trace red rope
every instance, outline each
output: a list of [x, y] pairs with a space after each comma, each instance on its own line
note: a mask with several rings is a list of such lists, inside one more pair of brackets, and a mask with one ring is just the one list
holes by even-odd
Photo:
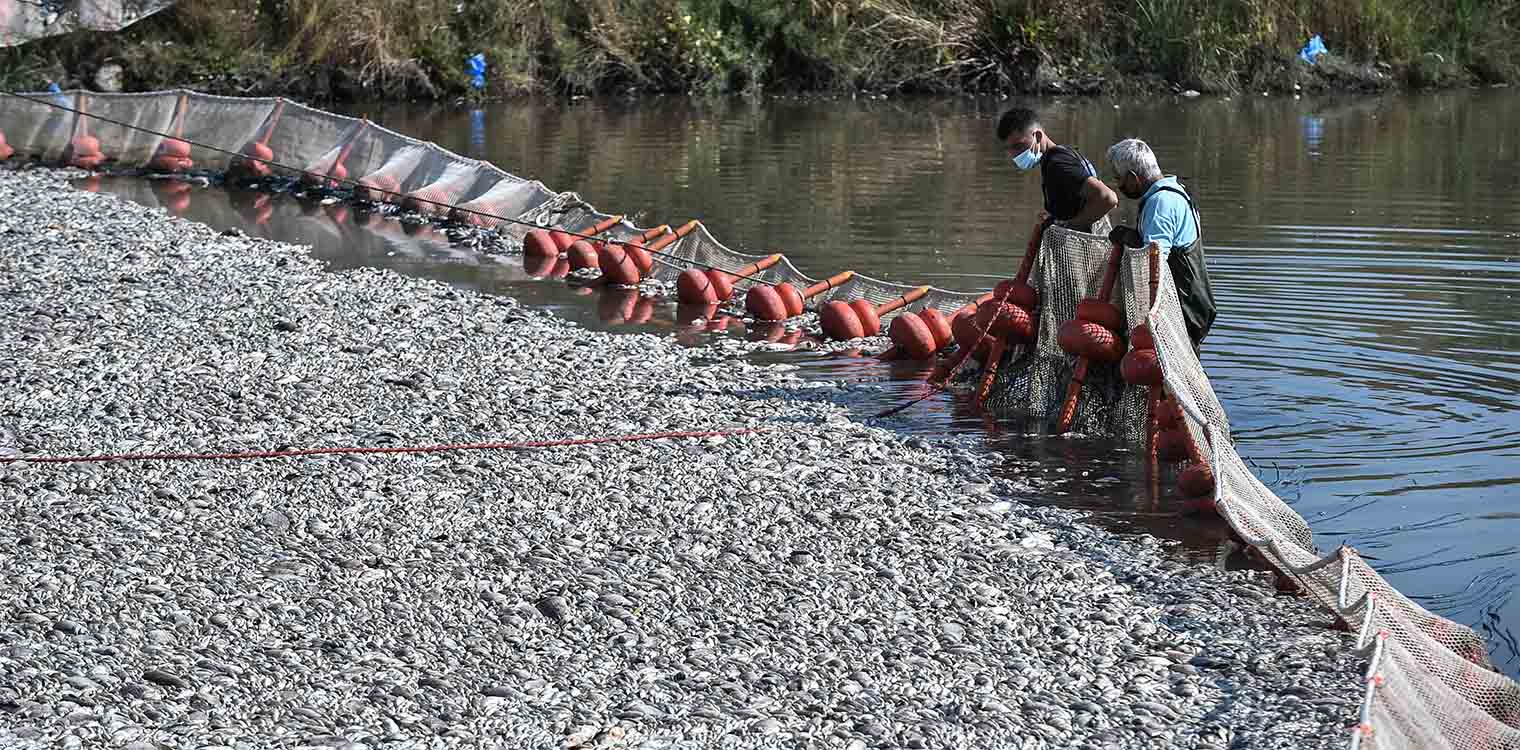
[[772, 428], [743, 428], [728, 430], [647, 433], [593, 438], [511, 442], [494, 442], [393, 447], [345, 447], [218, 453], [140, 453], [73, 456], [0, 457], [0, 463], [90, 463], [130, 461], [241, 460], [339, 454], [431, 453], [468, 450], [517, 450], [582, 445], [604, 444], [675, 438], [692, 438], [734, 436], [765, 432]]

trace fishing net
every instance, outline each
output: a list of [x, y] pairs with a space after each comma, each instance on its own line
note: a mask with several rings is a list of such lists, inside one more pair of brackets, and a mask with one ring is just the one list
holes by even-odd
[[[1126, 384], [1118, 364], [1092, 364], [1078, 390], [1070, 431], [1112, 436], [1155, 458], [1159, 395], [1174, 400], [1183, 413], [1176, 428], [1193, 443], [1188, 459], [1152, 470], [1177, 478], [1184, 467], [1210, 470], [1213, 507], [1261, 557], [1328, 610], [1354, 635], [1369, 660], [1368, 678], [1349, 742], [1355, 748], [1520, 748], [1520, 685], [1492, 669], [1483, 640], [1471, 629], [1430, 613], [1391, 587], [1350, 547], [1321, 556], [1307, 522], [1255, 477], [1232, 446], [1229, 420], [1189, 341], [1169, 268], [1149, 249], [1125, 249], [1119, 260], [1110, 300], [1122, 313], [1124, 332], [1141, 323], [1149, 325], [1164, 382], [1156, 390]], [[507, 248], [519, 247], [534, 225], [583, 232], [611, 217], [573, 192], [560, 192], [363, 120], [339, 116], [280, 99], [240, 99], [172, 91], [124, 96], [74, 92], [27, 95], [43, 102], [0, 95], [0, 133], [19, 158], [105, 167], [222, 173], [245, 178], [296, 178], [334, 188], [356, 179], [366, 195], [434, 218], [445, 216], [496, 231]], [[1105, 225], [1092, 235], [1053, 225], [1044, 232], [1029, 282], [1041, 293], [1035, 344], [1012, 348], [999, 363], [986, 409], [1050, 429], [1063, 409], [1077, 364], [1057, 343], [1060, 326], [1075, 317], [1080, 302], [1099, 293], [1112, 258]], [[735, 252], [697, 223], [662, 250], [648, 276], [667, 283], [692, 265], [737, 271], [770, 255]], [[381, 232], [352, 234], [404, 248], [406, 237], [439, 235], [429, 223], [375, 221], [376, 211], [358, 204], [310, 201], [299, 218], [343, 234], [349, 221], [379, 227]], [[915, 288], [858, 274], [809, 300], [812, 307], [830, 300], [892, 301]], [[735, 283], [740, 295], [751, 284], [788, 282], [800, 288], [817, 281], [782, 256], [775, 264]], [[931, 288], [907, 310], [931, 307], [950, 316], [980, 296], [980, 292]], [[270, 201], [258, 191], [234, 191], [233, 208], [257, 224], [269, 219]], [[602, 235], [625, 242], [647, 230], [623, 219]], [[161, 203], [171, 207], [184, 196], [171, 184], [155, 190]], [[189, 151], [165, 141], [183, 139]], [[171, 151], [175, 160], [155, 159]]]

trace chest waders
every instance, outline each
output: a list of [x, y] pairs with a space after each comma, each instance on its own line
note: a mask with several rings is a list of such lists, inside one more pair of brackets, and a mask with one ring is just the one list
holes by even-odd
[[[1168, 255], [1167, 263], [1174, 282], [1189, 336], [1196, 350], [1199, 344], [1208, 333], [1217, 315], [1217, 306], [1209, 283], [1199, 213], [1192, 199], [1184, 191], [1168, 186], [1161, 186], [1156, 192], [1167, 191], [1183, 196], [1192, 211], [1198, 236], [1193, 243], [1184, 247], [1172, 247]], [[1138, 215], [1143, 215], [1145, 201], [1141, 201]]]

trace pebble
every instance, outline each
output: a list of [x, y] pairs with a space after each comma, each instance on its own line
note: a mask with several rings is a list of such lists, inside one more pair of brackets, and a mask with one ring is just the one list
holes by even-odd
[[765, 423], [774, 431], [707, 441], [669, 440], [537, 450], [204, 462], [0, 467], [0, 548], [30, 547], [0, 563], [7, 580], [22, 581], [0, 623], [1, 747], [30, 729], [38, 747], [66, 747], [71, 733], [93, 732], [83, 745], [239, 745], [448, 746], [681, 746], [684, 739], [725, 747], [1199, 747], [1203, 735], [1260, 748], [1342, 748], [1363, 666], [1346, 635], [1310, 626], [1324, 619], [1303, 599], [1253, 596], [1241, 574], [1166, 562], [1162, 549], [1099, 531], [1073, 512], [1030, 502], [1043, 492], [1025, 476], [990, 479], [995, 458], [954, 437], [926, 441], [851, 420], [842, 402], [865, 393], [752, 362], [731, 342], [690, 348], [669, 337], [592, 332], [525, 305], [371, 267], [332, 272], [300, 248], [209, 228], [62, 184], [57, 171], [0, 169], [2, 320], [48, 322], [0, 326], [7, 444], [31, 454], [530, 440]]

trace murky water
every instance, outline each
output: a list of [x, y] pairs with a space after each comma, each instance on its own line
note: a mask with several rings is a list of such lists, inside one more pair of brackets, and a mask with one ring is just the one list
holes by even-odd
[[[1106, 145], [1129, 134], [1146, 138], [1199, 201], [1221, 315], [1202, 359], [1235, 427], [1239, 449], [1266, 482], [1313, 524], [1322, 550], [1347, 542], [1370, 555], [1393, 583], [1428, 607], [1483, 630], [1512, 674], [1520, 664], [1510, 629], [1520, 618], [1513, 571], [1520, 520], [1520, 199], [1520, 93], [1476, 91], [1418, 97], [1042, 102], [1051, 134], [1100, 160]], [[1014, 172], [991, 133], [1002, 102], [983, 100], [693, 102], [659, 98], [634, 103], [512, 104], [476, 111], [365, 107], [376, 121], [564, 190], [576, 190], [601, 208], [634, 214], [641, 224], [701, 218], [720, 239], [745, 252], [780, 250], [815, 277], [850, 267], [895, 281], [976, 290], [1011, 274], [1040, 202], [1037, 177]], [[410, 236], [395, 222], [371, 221], [340, 207], [303, 207], [289, 199], [230, 205], [224, 194], [112, 180], [107, 188], [214, 224], [309, 244], [337, 266], [380, 265], [542, 304], [595, 327], [612, 328], [625, 316], [624, 300], [578, 296], [560, 281], [535, 279], [513, 262], [484, 259], [426, 232]], [[1009, 458], [1007, 470], [1035, 478], [1042, 499], [1085, 508], [1107, 523], [1181, 541], [1179, 553], [1212, 560], [1225, 531], [1219, 523], [1176, 518], [1173, 504], [1151, 487], [1139, 462], [1086, 440], [1027, 438], [988, 424], [955, 398], [944, 396], [912, 411], [920, 430], [972, 430]], [[883, 408], [910, 391], [921, 367], [799, 353], [779, 356], [821, 376], [883, 383]], [[646, 327], [677, 331], [672, 306], [658, 309]]]

